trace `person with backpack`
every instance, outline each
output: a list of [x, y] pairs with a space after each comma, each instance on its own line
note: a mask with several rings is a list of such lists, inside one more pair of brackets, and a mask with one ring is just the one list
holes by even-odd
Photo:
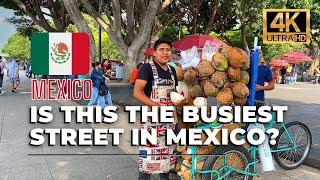
[[105, 82], [106, 81], [104, 76], [103, 75], [101, 64], [98, 62], [94, 62], [92, 65], [94, 69], [93, 70], [91, 74], [92, 86], [92, 96], [88, 104], [88, 106], [91, 106], [95, 104], [96, 103], [103, 108], [106, 106], [105, 99], [105, 97], [108, 93], [108, 88]]
[[2, 56], [0, 56], [0, 95], [2, 95], [2, 89], [3, 79], [4, 75], [5, 63], [2, 59]]

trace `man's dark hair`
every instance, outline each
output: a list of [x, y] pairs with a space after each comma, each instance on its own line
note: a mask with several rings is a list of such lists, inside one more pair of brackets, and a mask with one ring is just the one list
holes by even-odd
[[93, 68], [97, 67], [98, 66], [102, 63], [99, 62], [94, 62], [91, 64]]
[[142, 63], [138, 63], [137, 67], [136, 65], [137, 69], [141, 69], [139, 68], [144, 64]]
[[166, 44], [170, 46], [171, 49], [172, 47], [172, 41], [168, 38], [161, 38], [157, 40], [154, 44], [154, 50], [156, 50], [160, 44]]
[[0, 56], [0, 61], [2, 58], [2, 56]]

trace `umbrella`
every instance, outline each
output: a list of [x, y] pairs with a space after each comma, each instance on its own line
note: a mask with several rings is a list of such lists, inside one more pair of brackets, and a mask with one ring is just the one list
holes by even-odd
[[210, 41], [219, 46], [228, 46], [226, 43], [221, 40], [217, 38], [206, 35], [196, 34], [192, 34], [194, 35], [189, 35], [173, 43], [173, 47], [178, 50], [181, 51], [185, 50], [190, 49], [194, 46], [195, 46], [198, 48], [203, 48], [206, 42], [206, 41]]
[[290, 64], [300, 64], [302, 62], [312, 62], [313, 60], [308, 56], [302, 53], [296, 52], [289, 52], [291, 53], [287, 53], [282, 55], [282, 59], [286, 61]]
[[155, 51], [154, 52], [154, 48], [147, 48], [144, 53], [144, 55], [149, 56], [153, 56]]
[[269, 64], [270, 66], [275, 67], [287, 67], [289, 65], [288, 62], [287, 62], [284, 60], [272, 60]]

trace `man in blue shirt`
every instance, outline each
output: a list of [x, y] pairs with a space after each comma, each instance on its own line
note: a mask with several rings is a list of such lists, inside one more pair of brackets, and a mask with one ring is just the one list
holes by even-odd
[[[257, 101], [265, 101], [265, 96], [264, 91], [274, 90], [274, 81], [272, 75], [271, 69], [263, 63], [265, 63], [265, 62], [262, 51], [260, 50], [259, 58], [258, 75], [256, 87], [256, 91], [255, 98]], [[267, 85], [265, 85], [265, 82], [267, 82]]]

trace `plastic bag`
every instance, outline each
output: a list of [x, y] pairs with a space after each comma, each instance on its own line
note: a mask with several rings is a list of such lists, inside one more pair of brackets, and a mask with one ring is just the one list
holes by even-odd
[[201, 56], [202, 60], [212, 61], [210, 60], [212, 60], [212, 56], [218, 52], [219, 48], [219, 46], [218, 46], [212, 42], [207, 40], [205, 43], [205, 44], [202, 50], [202, 58]]
[[198, 47], [193, 46], [191, 49], [184, 51], [181, 52], [181, 60], [178, 62], [180, 63], [183, 70], [186, 70], [192, 67], [196, 67], [199, 64], [200, 60], [199, 54], [197, 48]]

